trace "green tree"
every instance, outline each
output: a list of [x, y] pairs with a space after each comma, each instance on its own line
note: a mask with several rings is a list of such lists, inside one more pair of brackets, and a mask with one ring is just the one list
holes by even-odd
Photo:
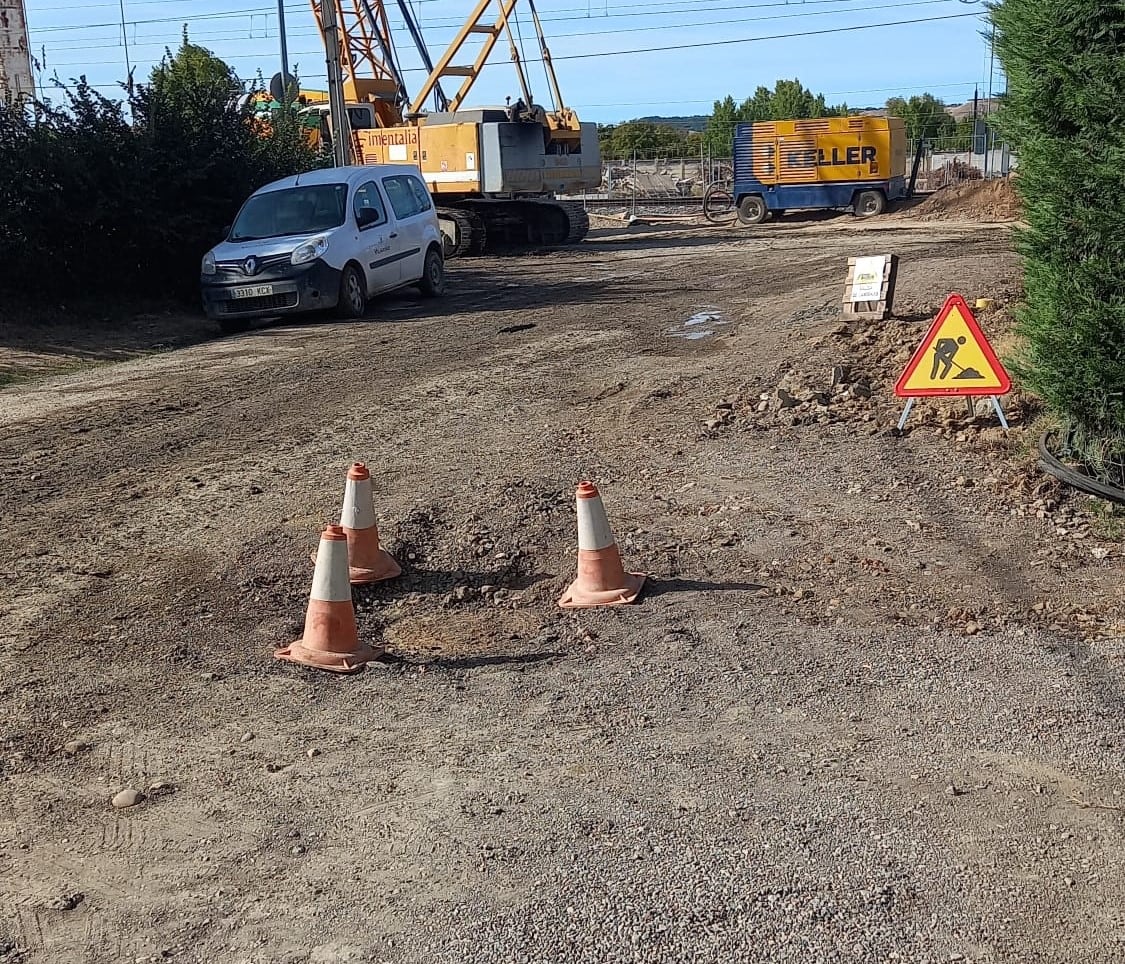
[[774, 92], [769, 87], [759, 86], [753, 95], [742, 102], [734, 111], [739, 122], [761, 122], [775, 119]]
[[956, 123], [947, 111], [944, 103], [929, 92], [908, 98], [892, 97], [886, 103], [887, 112], [892, 116], [899, 117], [904, 121], [908, 138], [915, 139], [922, 137], [931, 139], [952, 136], [956, 129]]
[[668, 125], [646, 121], [634, 120], [615, 125], [609, 125], [598, 129], [602, 155], [608, 158], [629, 158], [634, 151], [646, 155], [662, 154], [668, 156], [680, 156], [698, 154], [698, 140], [687, 131]]
[[847, 105], [828, 106], [823, 94], [818, 95], [803, 86], [798, 79], [777, 81], [773, 89], [760, 85], [753, 95], [739, 103], [730, 95], [716, 102], [704, 133], [704, 140], [712, 154], [720, 156], [731, 152], [734, 130], [738, 123], [843, 116], [847, 114]]
[[817, 96], [801, 84], [799, 80], [777, 80], [771, 99], [772, 119], [803, 119], [823, 117], [827, 111], [823, 95]]
[[723, 156], [730, 153], [735, 126], [740, 121], [746, 119], [740, 112], [740, 107], [730, 94], [722, 100], [714, 102], [713, 109], [704, 131], [704, 142], [709, 152], [716, 156]]
[[968, 141], [974, 135], [976, 122], [971, 115], [955, 121], [954, 128], [952, 135], [959, 141]]
[[1125, 485], [1125, 244], [1125, 126], [1121, 118], [1121, 91], [1125, 89], [1125, 7], [1091, 0], [1003, 0], [991, 8], [997, 53], [1008, 77], [1008, 96], [999, 114], [999, 129], [1020, 157], [1016, 184], [1023, 201], [1026, 227], [1017, 240], [1025, 268], [1025, 301], [1018, 311], [1019, 328], [1027, 344], [1015, 370], [1065, 424], [1070, 447], [1092, 469], [1120, 487]]

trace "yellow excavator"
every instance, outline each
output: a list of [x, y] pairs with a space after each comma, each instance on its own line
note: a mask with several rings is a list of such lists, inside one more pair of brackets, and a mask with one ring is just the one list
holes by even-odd
[[[595, 123], [583, 123], [564, 103], [534, 0], [527, 0], [550, 90], [551, 109], [535, 104], [515, 33], [517, 0], [480, 0], [446, 51], [434, 63], [407, 0], [397, 0], [398, 11], [429, 74], [416, 96], [410, 101], [396, 53], [383, 0], [309, 0], [325, 43], [338, 42], [348, 127], [345, 135], [354, 163], [416, 163], [435, 200], [449, 257], [511, 248], [548, 247], [579, 242], [590, 229], [584, 205], [555, 197], [597, 188], [601, 181], [601, 162]], [[500, 38], [506, 38], [520, 87], [516, 102], [500, 106], [467, 108], [464, 101]], [[335, 136], [327, 103], [305, 105], [306, 116], [319, 114], [324, 138]], [[333, 3], [336, 30], [326, 30], [323, 7]], [[448, 97], [441, 84], [446, 78], [461, 78], [459, 89]], [[474, 56], [467, 48], [475, 38], [482, 41]], [[432, 96], [434, 109], [424, 109]]]

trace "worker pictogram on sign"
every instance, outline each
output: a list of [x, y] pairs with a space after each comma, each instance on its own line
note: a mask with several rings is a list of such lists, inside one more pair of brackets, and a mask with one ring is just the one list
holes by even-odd
[[994, 396], [1006, 394], [1011, 388], [1010, 379], [982, 331], [964, 299], [960, 295], [954, 294], [948, 298], [923, 341], [910, 360], [895, 386], [896, 395], [906, 398], [924, 396]]

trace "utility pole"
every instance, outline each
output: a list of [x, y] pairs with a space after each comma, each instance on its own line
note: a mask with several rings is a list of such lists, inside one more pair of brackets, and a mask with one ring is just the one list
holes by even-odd
[[343, 91], [343, 83], [340, 58], [340, 31], [335, 0], [325, 0], [321, 4], [322, 28], [325, 38], [327, 75], [329, 91], [330, 127], [331, 125], [334, 165], [340, 167], [347, 166], [350, 152], [349, 148], [350, 132]]
[[637, 152], [634, 147], [632, 162], [632, 192], [631, 217], [636, 218], [637, 182], [638, 171], [637, 164]]
[[995, 28], [991, 28], [989, 33], [990, 45], [989, 84], [987, 107], [985, 112], [986, 122], [985, 153], [983, 169], [983, 175], [986, 180], [990, 177], [989, 171], [993, 141], [992, 126], [987, 119], [991, 114], [993, 109], [993, 78], [995, 55]]
[[284, 107], [288, 108], [290, 101], [288, 59], [284, 0], [278, 0], [279, 32], [283, 94], [282, 102]]
[[127, 35], [127, 29], [125, 17], [125, 9], [124, 0], [119, 0], [120, 15], [121, 21], [122, 41], [124, 49], [124, 53], [127, 72], [127, 77], [130, 89], [132, 88], [132, 69], [130, 61], [129, 49]]

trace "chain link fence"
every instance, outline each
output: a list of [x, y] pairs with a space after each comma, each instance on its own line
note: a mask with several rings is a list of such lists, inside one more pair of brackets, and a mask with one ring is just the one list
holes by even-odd
[[702, 198], [709, 184], [733, 178], [733, 160], [728, 157], [713, 157], [705, 153], [692, 157], [673, 157], [651, 153], [637, 152], [635, 156], [603, 159], [603, 178], [597, 197], [624, 201], [639, 200], [668, 200]]
[[[1007, 177], [1017, 166], [1017, 159], [1004, 144], [989, 143], [987, 135], [925, 139], [915, 190], [926, 192], [975, 180]], [[906, 175], [909, 179], [918, 147], [917, 140], [909, 144]]]
[[[589, 199], [616, 200], [624, 202], [702, 198], [711, 184], [730, 182], [733, 178], [733, 158], [704, 154], [692, 157], [679, 157], [639, 151], [630, 157], [603, 158], [603, 176], [599, 191], [586, 194]], [[928, 139], [924, 142], [916, 186], [916, 191], [927, 192], [969, 181], [1005, 177], [1017, 168], [1017, 157], [1003, 144], [986, 145], [984, 135]], [[917, 141], [911, 141], [908, 146], [904, 176], [910, 178], [918, 146]]]

